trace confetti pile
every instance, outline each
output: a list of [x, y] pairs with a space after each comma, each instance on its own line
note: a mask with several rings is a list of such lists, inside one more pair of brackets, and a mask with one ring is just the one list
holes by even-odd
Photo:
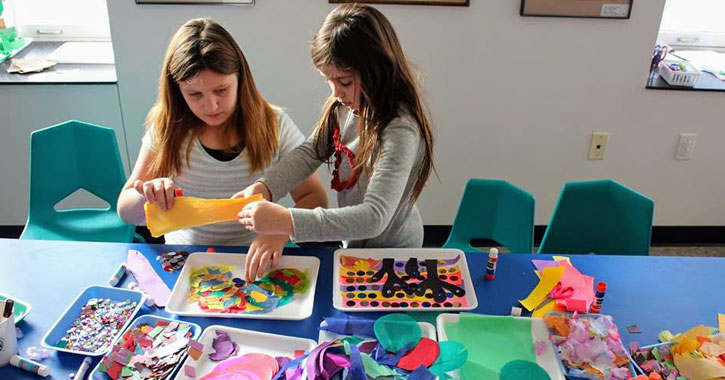
[[550, 339], [556, 346], [557, 354], [568, 370], [568, 376], [590, 379], [611, 379], [624, 380], [630, 377], [629, 357], [622, 344], [618, 330], [611, 316], [605, 315], [572, 317], [568, 314], [550, 313], [545, 316], [546, 324], [550, 332]]
[[113, 348], [111, 352], [104, 357], [99, 365], [99, 371], [104, 373], [112, 379], [133, 379], [137, 380], [154, 379], [163, 379], [169, 375], [187, 352], [192, 331], [190, 325], [177, 322], [157, 321], [155, 326], [145, 323], [140, 324], [128, 330]]
[[156, 261], [160, 261], [163, 269], [168, 272], [172, 272], [181, 269], [184, 265], [189, 255], [188, 251], [179, 251], [177, 252], [173, 252], [163, 253], [156, 257]]
[[216, 266], [205, 266], [191, 271], [189, 301], [198, 303], [199, 307], [204, 311], [218, 313], [267, 313], [292, 301], [294, 294], [306, 292], [309, 287], [308, 273], [289, 268], [274, 270], [265, 276], [249, 284], [243, 280], [232, 275], [232, 269], [230, 265], [223, 264]]
[[79, 317], [75, 319], [64, 336], [56, 343], [57, 347], [86, 352], [94, 352], [105, 346], [110, 345], [114, 339], [134, 312], [137, 304], [129, 300], [114, 302], [109, 299], [91, 298], [81, 310]]
[[667, 343], [649, 348], [639, 348], [634, 342], [630, 348], [634, 361], [644, 373], [653, 378], [659, 377], [666, 380], [687, 378], [693, 380], [706, 379], [718, 379], [725, 378], [725, 332], [719, 332], [714, 328], [699, 325], [681, 334], [674, 336], [668, 331], [660, 332], [660, 341]]

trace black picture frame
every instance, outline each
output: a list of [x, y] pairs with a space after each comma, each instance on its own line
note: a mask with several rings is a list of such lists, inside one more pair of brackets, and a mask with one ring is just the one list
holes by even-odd
[[378, 4], [393, 4], [416, 5], [460, 6], [470, 6], [470, 0], [329, 0], [329, 3], [341, 4], [344, 3], [355, 3]]
[[617, 19], [630, 19], [634, 0], [521, 0], [520, 15], [527, 17], [553, 17], [576, 18]]
[[255, 0], [135, 0], [135, 4], [184, 4], [207, 5], [254, 5]]

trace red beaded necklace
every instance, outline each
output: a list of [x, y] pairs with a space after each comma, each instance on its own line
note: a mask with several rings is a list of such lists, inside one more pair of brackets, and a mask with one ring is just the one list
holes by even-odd
[[341, 181], [339, 171], [342, 160], [342, 153], [345, 153], [348, 159], [351, 170], [355, 161], [355, 154], [344, 144], [340, 140], [340, 131], [339, 126], [335, 125], [333, 132], [333, 141], [335, 152], [335, 160], [333, 173], [333, 177], [331, 181], [331, 188], [339, 192], [349, 189], [355, 185], [359, 176], [359, 171], [353, 171], [352, 175], [345, 181]]

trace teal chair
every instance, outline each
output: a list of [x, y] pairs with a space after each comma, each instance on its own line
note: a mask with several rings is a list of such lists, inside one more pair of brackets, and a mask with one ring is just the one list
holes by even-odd
[[508, 182], [503, 180], [479, 179], [473, 178], [468, 181], [448, 239], [442, 247], [447, 248], [455, 248], [471, 252], [481, 251], [471, 246], [470, 241], [474, 239], [491, 239], [502, 245], [512, 252], [517, 253], [531, 253], [533, 249], [533, 242], [535, 199], [532, 195]]
[[593, 181], [571, 182], [564, 185], [539, 249], [539, 253], [574, 254], [588, 254], [649, 255], [654, 206], [653, 200], [612, 180], [595, 180]]
[[[125, 181], [125, 174], [120, 157], [115, 135], [112, 129], [72, 120], [57, 125], [34, 131], [30, 138], [30, 193], [28, 219], [20, 239], [99, 241], [110, 242], [129, 242], [133, 240], [135, 227], [124, 223], [118, 216], [116, 210], [117, 198]], [[84, 208], [65, 210], [56, 210], [54, 206], [79, 189], [83, 189], [105, 201], [110, 205], [105, 208]]]

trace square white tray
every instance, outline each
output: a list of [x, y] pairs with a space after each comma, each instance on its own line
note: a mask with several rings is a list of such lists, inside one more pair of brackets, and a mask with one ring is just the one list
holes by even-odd
[[246, 254], [232, 253], [208, 253], [199, 252], [190, 254], [176, 282], [166, 307], [166, 311], [173, 314], [185, 316], [235, 318], [269, 319], [288, 320], [300, 320], [308, 318], [312, 314], [316, 284], [320, 263], [318, 258], [307, 256], [298, 256], [284, 255], [276, 268], [293, 268], [303, 271], [307, 271], [308, 277], [310, 283], [307, 292], [300, 294], [295, 294], [293, 299], [290, 303], [275, 309], [268, 313], [232, 313], [206, 312], [201, 309], [196, 302], [189, 302], [188, 297], [190, 289], [189, 276], [191, 270], [205, 266], [211, 266], [225, 264], [233, 267], [232, 275], [239, 278], [244, 278]]
[[[254, 353], [266, 354], [273, 357], [280, 356], [286, 356], [294, 359], [294, 351], [301, 350], [308, 352], [318, 346], [315, 341], [308, 339], [272, 334], [217, 325], [211, 325], [204, 330], [199, 340], [204, 347], [198, 362], [188, 355], [178, 371], [175, 380], [193, 380], [198, 379], [212, 371], [214, 367], [220, 363], [209, 360], [209, 354], [214, 352], [212, 342], [216, 335], [216, 330], [227, 332], [232, 340], [240, 346], [234, 358], [245, 354]], [[196, 377], [185, 376], [184, 368], [187, 364], [195, 367]]]
[[[396, 249], [337, 249], [334, 254], [333, 289], [333, 307], [339, 310], [355, 312], [389, 311], [424, 312], [437, 311], [472, 310], [479, 306], [468, 267], [465, 254], [461, 251], [456, 249]], [[378, 307], [369, 305], [369, 297], [367, 306], [347, 306], [343, 300], [343, 292], [348, 293], [347, 286], [353, 286], [358, 288], [362, 285], [367, 286], [363, 293], [381, 293], [377, 291], [371, 291], [370, 286], [375, 285], [381, 286], [387, 278], [387, 274], [380, 281], [373, 284], [366, 282], [344, 283], [340, 281], [341, 267], [340, 259], [341, 255], [365, 259], [369, 258], [379, 260], [386, 258], [393, 258], [404, 263], [411, 257], [416, 257], [421, 263], [426, 259], [448, 260], [459, 257], [458, 265], [463, 282], [467, 306], [454, 306], [446, 307], [441, 304], [436, 307], [433, 301], [429, 307], [419, 307], [383, 306], [384, 300], [390, 303], [401, 301], [397, 298], [390, 298], [386, 299], [380, 296], [375, 299], [379, 303]], [[370, 276], [369, 270], [363, 276]], [[360, 289], [354, 292], [360, 293]], [[360, 273], [356, 272], [356, 276]]]
[[[551, 380], [565, 380], [565, 378], [555, 354], [553, 345], [548, 341], [549, 335], [546, 325], [543, 319], [523, 317], [512, 317], [518, 319], [530, 319], [532, 324], [532, 338], [536, 341], [540, 341], [549, 342], [550, 348], [541, 354], [543, 355], [537, 355], [537, 364], [543, 368], [548, 374]], [[439, 341], [444, 341], [448, 340], [444, 327], [444, 323], [458, 323], [460, 316], [459, 314], [443, 313], [436, 318], [436, 328]], [[454, 379], [461, 379], [459, 371], [454, 371], [447, 373]], [[481, 342], [481, 345], [486, 345], [486, 342]]]

